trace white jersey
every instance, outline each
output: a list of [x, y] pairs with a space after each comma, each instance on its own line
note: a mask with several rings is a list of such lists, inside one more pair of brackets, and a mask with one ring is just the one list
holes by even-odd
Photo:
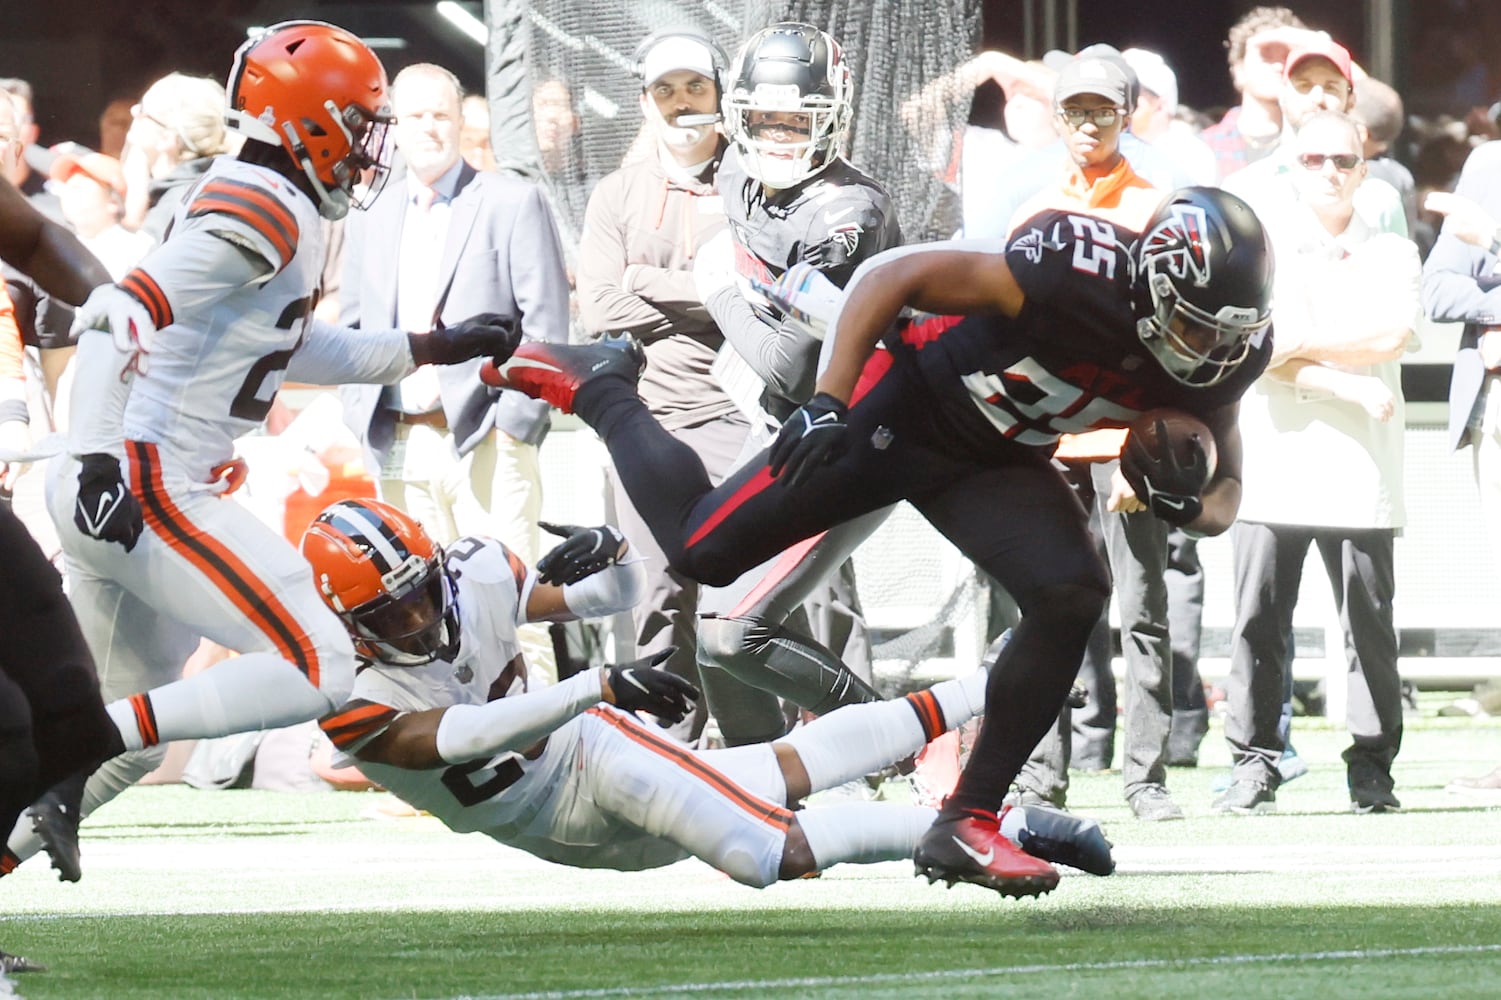
[[[220, 156], [178, 206], [167, 241], [120, 284], [146, 303], [158, 325], [148, 376], [135, 378], [122, 420], [125, 439], [157, 443], [166, 463], [210, 479], [209, 470], [233, 457], [233, 440], [263, 422], [311, 314], [325, 258], [325, 246], [319, 214], [309, 199], [276, 171]], [[194, 231], [206, 231], [263, 259], [271, 266], [266, 280], [227, 290], [222, 277], [182, 251], [192, 246]]]
[[398, 331], [353, 331], [312, 320], [326, 255], [322, 221], [311, 200], [275, 170], [220, 156], [180, 202], [166, 240], [121, 281], [119, 286], [143, 302], [157, 327], [148, 374], [133, 377], [120, 419], [124, 440], [155, 445], [167, 477], [205, 484], [217, 478], [213, 470], [233, 457], [234, 440], [261, 424], [290, 368], [295, 378], [327, 385], [339, 382], [394, 382], [411, 369], [406, 337]]
[[[413, 668], [367, 663], [358, 671], [351, 700], [319, 723], [341, 753], [335, 763], [356, 766], [372, 780], [459, 832], [479, 832], [543, 858], [576, 866], [633, 870], [667, 864], [695, 854], [751, 885], [774, 881], [791, 812], [765, 797], [779, 795], [780, 778], [773, 752], [765, 745], [692, 753], [616, 709], [600, 703], [599, 670], [586, 670], [549, 689], [528, 693], [516, 634], [535, 575], [498, 541], [463, 537], [448, 550], [447, 560], [456, 577], [461, 640], [456, 657]], [[493, 757], [435, 769], [415, 770], [360, 760], [353, 755], [402, 714], [526, 696], [532, 732], [540, 722], [549, 733], [540, 743], [533, 737]]]

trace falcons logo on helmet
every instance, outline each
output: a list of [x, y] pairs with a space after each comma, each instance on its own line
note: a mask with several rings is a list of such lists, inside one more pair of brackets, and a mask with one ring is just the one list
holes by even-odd
[[1162, 221], [1145, 236], [1141, 257], [1149, 272], [1165, 268], [1172, 277], [1179, 279], [1191, 279], [1196, 287], [1205, 287], [1210, 279], [1210, 265], [1206, 249], [1208, 226], [1206, 214], [1202, 208], [1182, 205], [1173, 205], [1168, 218]]

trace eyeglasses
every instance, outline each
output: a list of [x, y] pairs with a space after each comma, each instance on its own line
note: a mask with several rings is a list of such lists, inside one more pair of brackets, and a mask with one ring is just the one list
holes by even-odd
[[1311, 171], [1317, 171], [1322, 170], [1326, 162], [1331, 162], [1339, 171], [1346, 172], [1354, 169], [1364, 161], [1359, 155], [1350, 153], [1331, 154], [1313, 153], [1304, 153], [1298, 155], [1297, 159], [1304, 168]]
[[1124, 108], [1110, 107], [1094, 109], [1059, 107], [1058, 113], [1070, 127], [1075, 128], [1083, 127], [1086, 121], [1091, 122], [1099, 128], [1107, 128], [1113, 126], [1124, 113]]

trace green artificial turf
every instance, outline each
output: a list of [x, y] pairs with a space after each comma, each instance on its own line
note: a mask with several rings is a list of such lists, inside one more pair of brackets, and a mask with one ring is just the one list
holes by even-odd
[[1294, 739], [1313, 770], [1279, 793], [1279, 814], [1244, 818], [1212, 815], [1210, 785], [1228, 759], [1217, 727], [1205, 746], [1204, 768], [1170, 771], [1169, 784], [1189, 819], [1155, 826], [1132, 819], [1122, 800], [1119, 772], [1075, 776], [1069, 805], [1100, 818], [1116, 847], [1120, 871], [1106, 879], [1068, 872], [1055, 892], [1038, 900], [1006, 900], [975, 886], [928, 886], [903, 863], [837, 868], [818, 878], [751, 891], [692, 861], [649, 873], [578, 871], [543, 863], [478, 836], [455, 836], [429, 818], [379, 820], [362, 817], [381, 795], [195, 791], [181, 786], [134, 789], [85, 823], [85, 881], [60, 885], [40, 858], [0, 881], [0, 947], [51, 964], [48, 973], [12, 977], [15, 989], [28, 998], [160, 998], [751, 997], [908, 998], [943, 997], [1276, 998], [1501, 996], [1501, 809], [1486, 808], [1442, 791], [1455, 774], [1482, 773], [1501, 760], [1501, 724], [1414, 718], [1396, 770], [1402, 815], [1350, 816], [1338, 755], [1348, 738], [1328, 724], [1299, 719]]

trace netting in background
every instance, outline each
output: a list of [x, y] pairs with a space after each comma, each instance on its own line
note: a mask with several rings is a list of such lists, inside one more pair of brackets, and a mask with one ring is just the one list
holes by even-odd
[[929, 3], [855, 3], [844, 0], [774, 3], [758, 0], [679, 2], [668, 0], [486, 0], [486, 17], [491, 29], [487, 73], [493, 143], [500, 166], [543, 180], [551, 191], [565, 242], [577, 243], [589, 191], [598, 180], [622, 164], [640, 134], [639, 83], [632, 74], [632, 55], [642, 38], [663, 27], [694, 26], [714, 36], [732, 57], [742, 38], [777, 20], [802, 20], [827, 29], [843, 45], [856, 83], [854, 122], [847, 156], [888, 187], [908, 242], [947, 237], [958, 228], [957, 199], [952, 188], [957, 138], [966, 124], [973, 94], [945, 85], [944, 78], [974, 54], [980, 35], [980, 0], [935, 0]]

